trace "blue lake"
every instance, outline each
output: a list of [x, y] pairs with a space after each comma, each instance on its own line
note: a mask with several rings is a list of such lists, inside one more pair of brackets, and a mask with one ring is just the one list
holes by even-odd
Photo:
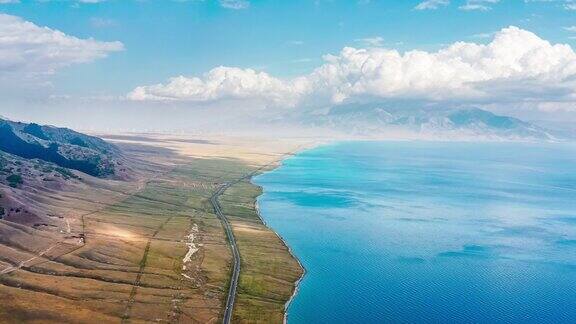
[[423, 323], [471, 322], [490, 323], [576, 323], [576, 146], [567, 144], [390, 142], [343, 142], [306, 151], [286, 160], [280, 168], [257, 177], [254, 181], [265, 188], [259, 203], [264, 220], [283, 237], [307, 270], [299, 292], [288, 309], [288, 323]]

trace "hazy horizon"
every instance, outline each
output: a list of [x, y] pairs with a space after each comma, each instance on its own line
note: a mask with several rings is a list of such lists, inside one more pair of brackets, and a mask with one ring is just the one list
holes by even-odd
[[475, 107], [551, 127], [574, 129], [570, 124], [576, 120], [576, 54], [572, 48], [576, 39], [576, 28], [573, 24], [574, 6], [571, 1], [518, 1], [504, 2], [489, 0], [443, 1], [298, 1], [282, 2], [237, 0], [167, 1], [160, 3], [149, 1], [26, 1], [10, 0], [0, 2], [0, 114], [7, 118], [96, 131], [224, 131], [232, 124], [250, 129], [252, 120], [277, 120], [295, 112], [326, 108], [342, 104], [375, 102], [393, 106], [399, 101], [414, 107]]

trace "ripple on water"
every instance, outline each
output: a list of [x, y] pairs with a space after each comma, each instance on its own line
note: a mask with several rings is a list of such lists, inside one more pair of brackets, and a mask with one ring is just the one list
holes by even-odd
[[567, 287], [576, 287], [576, 187], [576, 150], [574, 146], [562, 144], [467, 143], [355, 142], [331, 145], [302, 153], [290, 159], [280, 168], [258, 177], [255, 181], [264, 187], [264, 195], [258, 199], [263, 217], [289, 244], [308, 271], [289, 310], [289, 323], [379, 323], [383, 322], [436, 323], [456, 322], [509, 323], [576, 323], [576, 290]]

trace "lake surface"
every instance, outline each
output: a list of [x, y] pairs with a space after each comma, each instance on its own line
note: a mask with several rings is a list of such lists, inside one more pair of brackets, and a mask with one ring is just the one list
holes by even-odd
[[564, 144], [386, 142], [345, 142], [309, 150], [286, 160], [282, 167], [256, 178], [255, 182], [265, 188], [259, 203], [264, 220], [283, 237], [308, 271], [288, 311], [288, 323], [367, 323], [400, 322], [407, 323], [438, 322], [576, 323], [576, 146]]

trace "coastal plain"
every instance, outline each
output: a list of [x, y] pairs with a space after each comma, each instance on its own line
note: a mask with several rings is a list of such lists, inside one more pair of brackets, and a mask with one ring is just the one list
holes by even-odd
[[305, 141], [269, 141], [250, 138], [202, 137], [147, 134], [97, 135], [120, 147], [134, 175], [128, 180], [98, 179], [78, 173], [79, 178], [57, 190], [38, 187], [0, 188], [2, 191], [19, 190], [29, 192], [30, 202], [54, 217], [56, 226], [28, 226], [0, 219], [0, 294], [3, 298], [0, 310], [0, 323], [124, 322], [215, 323], [221, 322], [229, 287], [232, 265], [231, 249], [221, 222], [214, 212], [209, 198], [224, 183], [235, 182], [219, 199], [223, 212], [231, 224], [241, 257], [241, 269], [232, 323], [280, 323], [284, 320], [286, 304], [293, 294], [303, 270], [280, 237], [266, 226], [258, 215], [256, 199], [261, 193], [261, 188], [251, 183], [249, 176], [275, 167], [283, 157], [297, 149], [310, 144]]

